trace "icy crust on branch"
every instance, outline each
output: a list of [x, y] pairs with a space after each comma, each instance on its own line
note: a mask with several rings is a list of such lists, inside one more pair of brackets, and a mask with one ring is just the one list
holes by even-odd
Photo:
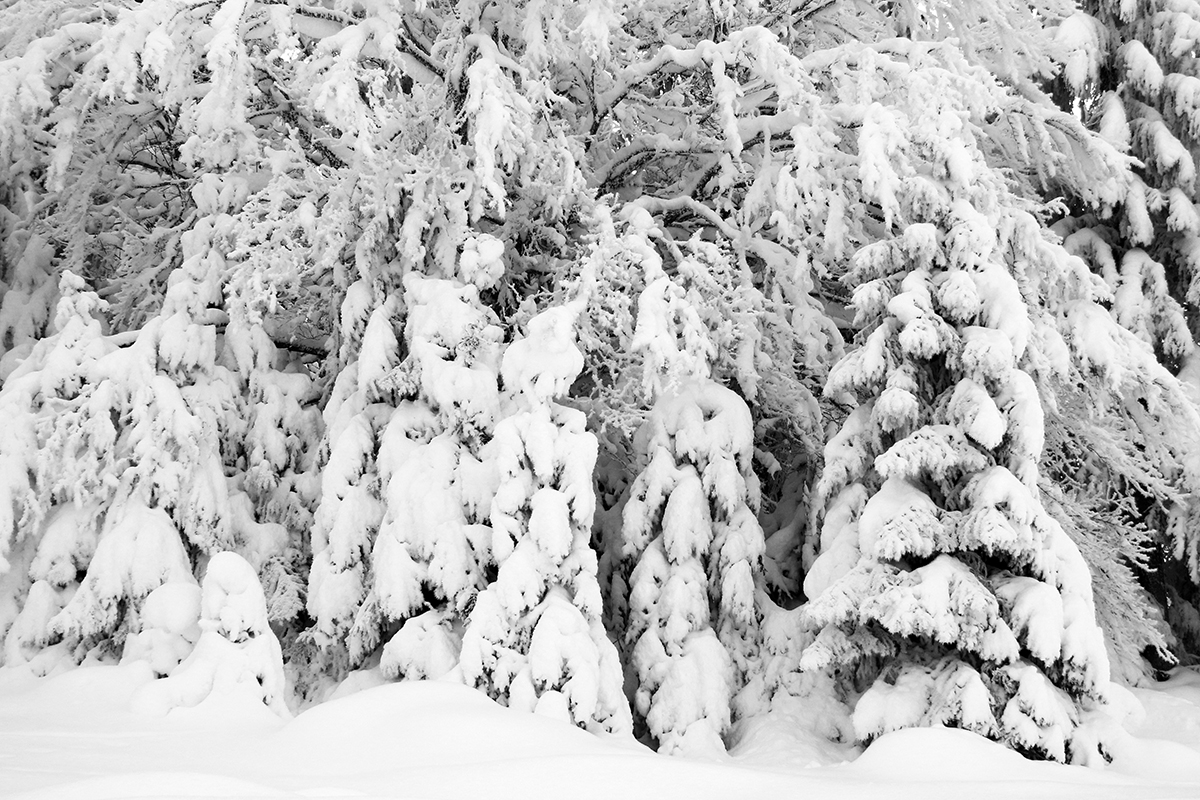
[[604, 630], [596, 554], [589, 546], [595, 501], [592, 476], [598, 447], [582, 413], [554, 401], [567, 390], [584, 362], [575, 342], [573, 308], [551, 307], [530, 320], [527, 335], [506, 348], [500, 370], [512, 395], [513, 412], [497, 423], [487, 453], [494, 461], [497, 478], [490, 508], [491, 556], [497, 567], [495, 580], [476, 596], [463, 637], [461, 666], [464, 679], [507, 705], [549, 715], [591, 729], [626, 733], [632, 726], [617, 651]]
[[759, 502], [759, 483], [752, 470], [753, 426], [749, 409], [737, 394], [709, 380], [685, 382], [659, 400], [637, 437], [637, 451], [643, 467], [632, 486], [623, 514], [623, 550], [631, 565], [627, 642], [638, 679], [636, 706], [662, 751], [696, 754], [723, 752], [723, 738], [737, 719], [759, 711], [768, 696], [760, 661], [761, 632], [756, 593], [762, 574], [763, 536], [755, 515]]

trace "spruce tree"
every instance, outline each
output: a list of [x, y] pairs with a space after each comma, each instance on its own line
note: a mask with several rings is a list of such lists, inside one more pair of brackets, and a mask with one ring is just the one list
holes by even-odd
[[489, 447], [498, 473], [491, 509], [491, 553], [497, 567], [496, 578], [475, 599], [463, 640], [462, 668], [465, 679], [508, 705], [556, 717], [590, 729], [625, 732], [631, 727], [617, 652], [604, 629], [596, 556], [590, 545], [595, 500], [592, 474], [598, 445], [581, 412], [555, 401], [566, 393], [582, 367], [583, 357], [574, 341], [573, 326], [578, 309], [569, 305], [549, 308], [530, 319], [527, 335], [507, 347], [502, 364], [503, 381], [512, 393], [513, 412], [498, 423]]
[[[1036, 294], [1083, 272], [1063, 250], [1043, 236], [1036, 220], [974, 154], [956, 164], [928, 160], [927, 149], [899, 145], [894, 169], [946, 177], [897, 186], [893, 236], [860, 249], [852, 276], [860, 344], [834, 367], [826, 391], [831, 396], [855, 396], [861, 402], [828, 444], [818, 491], [822, 551], [805, 579], [807, 623], [820, 632], [802, 657], [805, 668], [837, 670], [854, 708], [855, 735], [864, 741], [901, 727], [944, 723], [970, 729], [1042, 758], [1088, 760], [1096, 755], [1072, 738], [1082, 712], [1102, 699], [1110, 672], [1102, 634], [1096, 622], [1089, 570], [1078, 549], [1040, 500], [1040, 469], [1045, 423], [1038, 377], [1051, 376], [1063, 344], [1041, 307], [1057, 297]], [[1080, 293], [1073, 301], [1098, 307], [1090, 293]]]

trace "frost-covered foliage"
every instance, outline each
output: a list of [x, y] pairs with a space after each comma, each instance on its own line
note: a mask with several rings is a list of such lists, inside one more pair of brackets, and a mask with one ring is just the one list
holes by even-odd
[[[820, 729], [866, 739], [901, 725], [959, 723], [1041, 756], [1086, 758], [1075, 727], [1108, 678], [1139, 679], [1142, 654], [1184, 649], [1196, 597], [1200, 466], [1191, 320], [1194, 210], [1193, 12], [1177, 2], [1070, 4], [1064, 0], [792, 3], [432, 0], [37, 2], [0, 7], [0, 467], [0, 659], [44, 672], [87, 659], [146, 659], [172, 706], [232, 676], [258, 675], [267, 705], [316, 700], [352, 669], [377, 669], [391, 679], [462, 679], [503, 702], [599, 730], [643, 733], [665, 751], [715, 751], [780, 697], [821, 711]], [[252, 636], [219, 629], [208, 590], [259, 602]], [[285, 691], [268, 644], [279, 640]], [[833, 706], [853, 703], [852, 726]]]

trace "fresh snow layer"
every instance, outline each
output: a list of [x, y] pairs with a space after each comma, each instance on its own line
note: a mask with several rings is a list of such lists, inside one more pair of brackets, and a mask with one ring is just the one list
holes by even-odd
[[1159, 688], [1135, 690], [1127, 696], [1129, 736], [1118, 740], [1113, 764], [1105, 770], [1033, 762], [969, 732], [947, 729], [905, 730], [883, 736], [854, 761], [846, 761], [853, 751], [813, 739], [785, 717], [771, 715], [743, 735], [733, 757], [709, 761], [657, 755], [628, 740], [600, 738], [554, 720], [502, 708], [478, 692], [449, 681], [382, 683], [377, 672], [356, 674], [333, 699], [285, 721], [251, 696], [215, 695], [198, 706], [157, 716], [135, 713], [137, 696], [153, 680], [148, 666], [134, 663], [122, 666], [88, 666], [48, 678], [35, 678], [20, 668], [0, 669], [0, 797], [57, 800], [124, 798], [304, 798], [327, 797], [435, 799], [446, 798], [752, 798], [794, 796], [810, 798], [1044, 798], [1085, 800], [1200, 797], [1200, 672], [1183, 670]]

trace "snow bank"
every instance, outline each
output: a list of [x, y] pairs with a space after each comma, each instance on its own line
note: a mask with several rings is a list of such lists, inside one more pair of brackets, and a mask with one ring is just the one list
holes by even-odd
[[882, 736], [853, 763], [836, 763], [853, 755], [851, 748], [818, 747], [783, 715], [744, 738], [723, 763], [657, 756], [628, 739], [596, 736], [547, 718], [503, 708], [472, 689], [447, 681], [376, 684], [377, 672], [356, 673], [345, 687], [368, 687], [322, 704], [285, 723], [254, 698], [226, 697], [223, 703], [176, 709], [163, 717], [132, 712], [132, 697], [155, 678], [146, 663], [135, 662], [115, 667], [84, 667], [50, 678], [35, 679], [26, 668], [0, 668], [0, 797], [27, 800], [70, 800], [74, 798], [157, 797], [308, 798], [326, 796], [420, 798], [642, 798], [691, 800], [799, 796], [815, 800], [977, 798], [1071, 800], [1140, 800], [1200, 797], [1200, 673], [1183, 671], [1160, 689], [1134, 692], [1147, 714], [1130, 716], [1138, 736], [1129, 735], [1111, 768], [1098, 770], [1028, 761], [1002, 746], [965, 731], [940, 728], [900, 731]]

